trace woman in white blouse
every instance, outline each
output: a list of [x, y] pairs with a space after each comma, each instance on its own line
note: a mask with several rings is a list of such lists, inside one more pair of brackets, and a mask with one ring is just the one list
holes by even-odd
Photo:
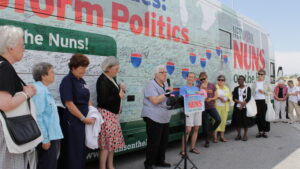
[[266, 100], [269, 99], [270, 99], [270, 94], [272, 94], [272, 90], [269, 84], [265, 81], [265, 77], [266, 73], [264, 69], [263, 71], [262, 69], [258, 71], [258, 79], [255, 84], [254, 82], [252, 89], [253, 92], [253, 96], [256, 102], [257, 108], [257, 118], [256, 120], [258, 128], [258, 134], [255, 136], [258, 138], [262, 137], [266, 138], [268, 137], [266, 133], [270, 131], [270, 122], [267, 122], [265, 118], [267, 110], [267, 105]]

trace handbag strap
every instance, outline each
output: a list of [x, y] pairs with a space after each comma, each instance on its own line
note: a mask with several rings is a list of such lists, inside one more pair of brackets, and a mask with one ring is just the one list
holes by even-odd
[[[26, 86], [26, 83], [17, 75], [16, 71], [13, 72], [15, 72], [18, 79], [20, 83], [24, 86]], [[31, 114], [31, 109], [30, 98], [28, 98], [27, 101], [28, 106], [30, 114]], [[6, 119], [8, 117], [4, 114], [6, 113], [0, 109], [0, 111], [3, 117]], [[0, 61], [0, 65], [4, 62], [6, 61]]]

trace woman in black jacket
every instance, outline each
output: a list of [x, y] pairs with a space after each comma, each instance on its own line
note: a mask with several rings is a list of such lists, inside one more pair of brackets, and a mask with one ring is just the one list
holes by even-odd
[[100, 169], [114, 169], [113, 162], [114, 150], [122, 147], [125, 145], [123, 136], [119, 121], [119, 116], [121, 109], [121, 99], [123, 99], [125, 95], [125, 86], [121, 85], [119, 86], [113, 78], [116, 76], [119, 71], [119, 61], [114, 57], [112, 56], [105, 59], [101, 65], [103, 72], [98, 79], [96, 87], [97, 88], [97, 92], [98, 110], [102, 115], [104, 122], [101, 127], [101, 131], [99, 135], [99, 149], [100, 147], [99, 156], [99, 163]]
[[[235, 140], [240, 140], [247, 141], [248, 137], [247, 135], [248, 127], [249, 127], [254, 124], [253, 123], [254, 120], [251, 118], [247, 117], [246, 112], [246, 104], [250, 101], [251, 97], [251, 91], [250, 87], [249, 87], [244, 84], [245, 80], [245, 77], [241, 75], [240, 77], [239, 75], [238, 82], [239, 86], [235, 87], [233, 93], [233, 101], [235, 102], [234, 107], [232, 118], [232, 126], [236, 127], [237, 133]], [[243, 139], [241, 136], [241, 128], [244, 128], [244, 132]]]

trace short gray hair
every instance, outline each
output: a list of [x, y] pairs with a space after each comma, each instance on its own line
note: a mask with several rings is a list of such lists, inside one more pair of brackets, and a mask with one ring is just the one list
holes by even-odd
[[155, 67], [155, 72], [154, 73], [155, 75], [159, 73], [161, 69], [165, 69], [166, 71], [166, 66], [164, 65], [159, 65]]
[[112, 67], [116, 65], [119, 65], [119, 62], [116, 57], [112, 56], [107, 57], [101, 64], [101, 67], [103, 71], [103, 72], [107, 72], [107, 69]]
[[42, 81], [42, 76], [47, 75], [48, 75], [49, 70], [54, 67], [53, 66], [53, 65], [49, 63], [44, 62], [40, 62], [42, 63], [39, 63], [33, 66], [33, 69], [32, 74], [35, 81]]
[[17, 46], [19, 39], [23, 38], [24, 33], [23, 29], [18, 27], [7, 25], [3, 26], [0, 26], [0, 36], [1, 34], [0, 43], [0, 54], [4, 54], [6, 52], [6, 48], [10, 47], [13, 48]]

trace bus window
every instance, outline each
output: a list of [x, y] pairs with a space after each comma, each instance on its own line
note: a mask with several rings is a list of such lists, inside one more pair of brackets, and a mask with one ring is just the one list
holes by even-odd
[[232, 40], [231, 33], [227, 31], [220, 29], [219, 30], [219, 42], [221, 47], [229, 49], [232, 49], [232, 43], [231, 45]]
[[270, 82], [271, 84], [275, 84], [275, 65], [272, 61], [270, 64]]

